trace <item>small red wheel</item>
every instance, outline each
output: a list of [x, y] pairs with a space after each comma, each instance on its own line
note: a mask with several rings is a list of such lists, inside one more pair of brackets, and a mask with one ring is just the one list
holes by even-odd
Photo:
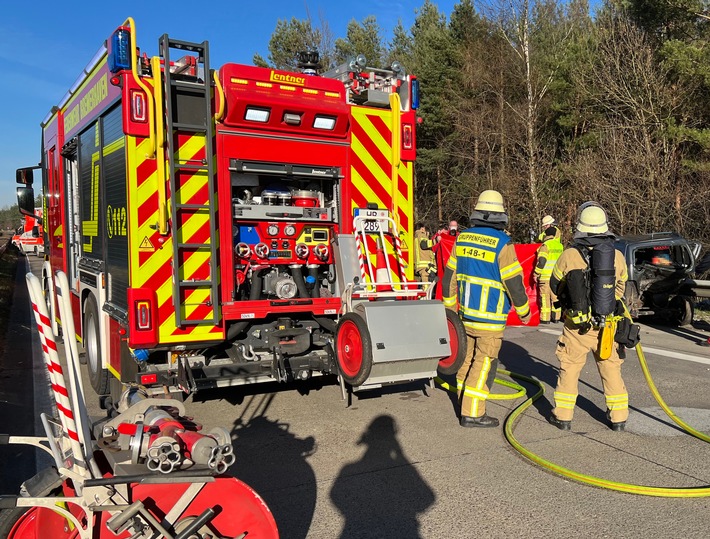
[[362, 385], [370, 375], [373, 363], [371, 337], [365, 321], [355, 313], [348, 313], [340, 319], [336, 332], [336, 355], [341, 374], [346, 382], [352, 386]]
[[[72, 531], [66, 526], [66, 520], [57, 513], [45, 507], [17, 507], [12, 509], [3, 510], [0, 514], [0, 536], [9, 539], [39, 539], [45, 537], [50, 537], [59, 539], [72, 537]], [[78, 533], [73, 536], [77, 537]]]
[[467, 336], [462, 322], [458, 314], [448, 309], [445, 309], [451, 354], [446, 357], [441, 359], [438, 364], [438, 372], [442, 375], [451, 375], [456, 374], [461, 367], [465, 358], [467, 342]]

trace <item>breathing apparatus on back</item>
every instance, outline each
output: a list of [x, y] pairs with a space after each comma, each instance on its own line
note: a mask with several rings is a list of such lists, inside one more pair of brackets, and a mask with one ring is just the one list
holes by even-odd
[[566, 275], [567, 284], [565, 292], [568, 314], [580, 329], [580, 333], [585, 333], [593, 327], [602, 327], [607, 317], [613, 314], [616, 306], [615, 289], [615, 251], [613, 243], [614, 237], [608, 230], [606, 214], [602, 208], [595, 203], [586, 203], [580, 207], [577, 219], [577, 228], [574, 238], [573, 247], [577, 249], [586, 264], [586, 268], [571, 271]]

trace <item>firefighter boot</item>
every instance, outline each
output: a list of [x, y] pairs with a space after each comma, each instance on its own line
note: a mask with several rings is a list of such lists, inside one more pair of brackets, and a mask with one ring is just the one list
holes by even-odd
[[607, 413], [606, 416], [610, 423], [611, 429], [616, 432], [624, 432], [625, 430], [626, 425], [626, 421], [618, 422], [612, 422], [611, 419], [611, 411], [607, 409]]
[[549, 423], [555, 426], [559, 429], [565, 431], [569, 431], [571, 428], [571, 420], [569, 421], [559, 420], [553, 413], [548, 419]]
[[460, 426], [465, 427], [483, 427], [481, 428], [497, 427], [499, 424], [499, 420], [488, 415], [484, 415], [479, 417], [461, 416], [460, 421]]

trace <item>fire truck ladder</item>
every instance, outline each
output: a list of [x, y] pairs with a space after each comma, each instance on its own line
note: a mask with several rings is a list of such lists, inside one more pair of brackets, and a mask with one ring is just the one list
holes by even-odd
[[[173, 293], [176, 327], [215, 325], [219, 322], [218, 303], [218, 287], [216, 209], [213, 150], [214, 129], [211, 96], [211, 76], [207, 41], [196, 43], [174, 40], [164, 34], [159, 40], [159, 48], [163, 64], [166, 144], [169, 178], [173, 244]], [[195, 53], [198, 57], [188, 56], [171, 64], [170, 48]], [[202, 267], [202, 273], [192, 279], [188, 277], [186, 265], [194, 268], [196, 264], [208, 265], [209, 275]], [[197, 241], [192, 239], [197, 229], [204, 230], [203, 226], [209, 226], [209, 238]], [[200, 315], [191, 319], [189, 315], [199, 307], [205, 305], [211, 308], [211, 315], [203, 316], [205, 310], [199, 309]], [[206, 183], [207, 200], [198, 202], [191, 200], [197, 192], [204, 193]], [[195, 158], [193, 148], [204, 147], [204, 157]], [[209, 260], [204, 260], [207, 253]]]

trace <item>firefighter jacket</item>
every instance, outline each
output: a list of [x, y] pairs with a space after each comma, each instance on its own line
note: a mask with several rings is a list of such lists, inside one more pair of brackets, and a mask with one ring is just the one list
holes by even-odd
[[[565, 284], [567, 275], [574, 270], [586, 270], [588, 266], [587, 262], [578, 249], [573, 246], [564, 250], [557, 261], [553, 270], [550, 282], [550, 287], [553, 293], [559, 296], [561, 289]], [[624, 296], [626, 282], [628, 278], [627, 267], [626, 261], [624, 256], [619, 250], [615, 250], [614, 268], [615, 276], [615, 295], [616, 299], [620, 299]], [[563, 309], [568, 309], [568, 306], [562, 305]], [[573, 316], [572, 321], [578, 323]], [[565, 314], [569, 316], [570, 312]]]
[[520, 318], [528, 317], [530, 310], [527, 295], [523, 284], [522, 269], [508, 235], [504, 231], [482, 226], [475, 226], [458, 235], [448, 262], [443, 284], [444, 296], [443, 300], [446, 307], [453, 308], [458, 300], [460, 313], [465, 326], [474, 330], [495, 331], [504, 331], [509, 311], [512, 302]]
[[422, 244], [429, 245], [430, 241], [428, 234], [420, 229], [415, 231], [414, 237], [415, 249], [415, 272], [424, 269], [430, 269], [434, 264], [434, 255], [430, 247], [424, 249]]
[[551, 277], [554, 266], [562, 253], [564, 248], [560, 240], [560, 233], [558, 228], [553, 238], [548, 236], [539, 248], [537, 252], [537, 262], [534, 272], [538, 277], [541, 282], [549, 281]]

